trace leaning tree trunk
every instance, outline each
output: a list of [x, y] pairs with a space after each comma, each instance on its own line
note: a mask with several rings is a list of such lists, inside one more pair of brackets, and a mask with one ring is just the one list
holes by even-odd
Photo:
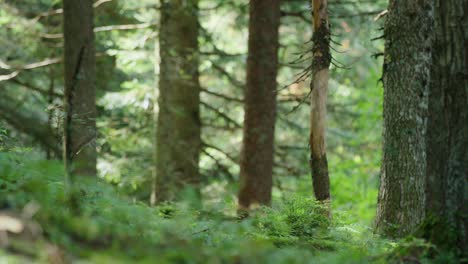
[[313, 43], [312, 50], [313, 54], [311, 84], [310, 83], [311, 95], [310, 138], [309, 142], [311, 150], [310, 161], [314, 193], [317, 200], [323, 202], [328, 208], [330, 205], [330, 184], [327, 161], [325, 136], [327, 111], [326, 107], [328, 90], [329, 68], [331, 62], [330, 43], [330, 36], [327, 0], [312, 0], [313, 12], [313, 25], [314, 31], [312, 39]]
[[200, 95], [198, 64], [198, 0], [163, 0], [161, 8], [161, 20], [159, 40], [160, 52], [159, 97], [158, 101], [159, 111], [157, 120], [156, 145], [155, 153], [156, 159], [156, 169], [155, 192], [157, 202], [176, 199], [177, 192], [186, 186], [196, 186], [199, 181], [199, 174], [198, 167], [201, 144], [200, 132], [201, 126], [199, 113]]
[[430, 79], [433, 9], [433, 0], [410, 1], [400, 0], [391, 0], [388, 9], [384, 33], [386, 41], [383, 75], [384, 91], [384, 111], [383, 158], [381, 172], [381, 184], [379, 193], [376, 226], [377, 231], [388, 236], [400, 236], [413, 232], [424, 216], [424, 190], [426, 166], [426, 148], [425, 144], [426, 128], [426, 116], [428, 105], [428, 95]]
[[30, 136], [35, 141], [46, 147], [55, 156], [60, 157], [63, 151], [60, 147], [60, 141], [56, 138], [45, 117], [41, 115], [41, 112], [37, 112], [31, 111], [22, 107], [19, 107], [20, 103], [9, 97], [1, 93], [0, 98], [0, 118], [20, 132]]
[[65, 77], [65, 101], [64, 144], [64, 161], [68, 172], [79, 175], [96, 175], [96, 159], [97, 157], [95, 145], [96, 133], [95, 78], [95, 53], [93, 23], [93, 0], [63, 0], [64, 61]]
[[468, 157], [467, 153], [468, 145], [468, 122], [467, 118], [468, 74], [468, 1], [460, 0], [436, 0], [435, 13], [435, 41], [433, 47], [433, 53], [429, 100], [429, 112], [427, 136], [427, 164], [426, 207], [427, 219], [424, 227], [427, 237], [434, 243], [445, 248], [453, 249], [457, 248], [462, 252], [468, 252], [467, 243], [467, 213], [468, 195], [467, 172]]
[[239, 206], [241, 210], [247, 210], [253, 205], [269, 205], [271, 201], [272, 176], [274, 153], [274, 138], [276, 107], [276, 81], [278, 62], [278, 32], [280, 20], [280, 0], [251, 0], [250, 5], [249, 36], [248, 46], [247, 77], [245, 100], [244, 134], [240, 166], [240, 179]]

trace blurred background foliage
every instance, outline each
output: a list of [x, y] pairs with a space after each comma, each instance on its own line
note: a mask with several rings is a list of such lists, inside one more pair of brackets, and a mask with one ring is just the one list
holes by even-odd
[[[152, 174], [152, 152], [155, 106], [158, 78], [158, 1], [134, 1], [102, 0], [95, 3], [95, 14], [99, 121], [99, 138], [98, 143], [100, 176], [124, 189], [138, 199], [147, 199], [150, 191], [145, 189]], [[329, 97], [329, 127], [327, 136], [334, 208], [348, 210], [356, 215], [354, 220], [370, 224], [374, 214], [378, 182], [381, 136], [382, 88], [379, 79], [381, 75], [381, 61], [371, 56], [382, 52], [384, 42], [370, 39], [380, 37], [381, 22], [373, 20], [385, 7], [385, 1], [335, 1], [330, 3], [330, 14], [332, 26], [334, 63], [332, 67]], [[231, 186], [236, 184], [239, 170], [238, 164], [242, 134], [243, 107], [242, 103], [247, 45], [248, 0], [202, 0], [200, 4], [201, 33], [200, 37], [202, 101], [203, 141], [205, 146], [202, 153], [201, 166], [205, 186], [215, 185], [230, 186], [227, 192], [234, 198]], [[2, 63], [20, 68], [39, 62], [51, 63], [42, 67], [20, 70], [16, 77], [0, 82], [2, 98], [14, 101], [13, 109], [2, 109], [2, 113], [13, 110], [25, 114], [34, 113], [38, 125], [51, 126], [54, 137], [60, 142], [63, 84], [61, 59], [62, 49], [60, 1], [2, 0], [0, 4], [0, 42]], [[295, 192], [311, 195], [308, 159], [308, 114], [307, 97], [309, 88], [307, 81], [295, 82], [309, 63], [307, 52], [311, 46], [310, 7], [308, 1], [283, 1], [280, 34], [280, 69], [278, 77], [278, 99], [279, 103], [276, 136], [275, 179], [274, 198], [279, 199]], [[34, 135], [25, 130], [22, 123], [14, 124], [3, 119], [1, 123], [5, 136], [15, 141], [16, 147], [28, 147], [39, 156], [50, 150]], [[1, 74], [7, 74], [11, 70], [0, 67]]]
[[[95, 2], [95, 25], [97, 58], [98, 120], [99, 136], [97, 144], [99, 154], [98, 169], [102, 181], [89, 192], [107, 192], [108, 182], [118, 187], [116, 191], [129, 197], [128, 201], [110, 201], [101, 208], [115, 208], [114, 202], [124, 211], [103, 212], [97, 226], [110, 229], [124, 222], [128, 213], [141, 216], [145, 223], [145, 232], [153, 229], [151, 225], [165, 225], [164, 216], [143, 205], [149, 201], [149, 185], [153, 172], [154, 113], [158, 111], [155, 99], [158, 93], [158, 41], [159, 1], [100, 0]], [[335, 232], [337, 236], [366, 237], [369, 233], [376, 209], [381, 153], [382, 107], [381, 59], [378, 55], [383, 51], [381, 21], [374, 18], [386, 8], [386, 1], [341, 0], [330, 2], [330, 12], [334, 63], [331, 69], [327, 142], [334, 213], [343, 226]], [[45, 158], [60, 159], [59, 145], [61, 132], [63, 78], [61, 60], [63, 43], [59, 0], [0, 0], [0, 77], [17, 70], [15, 77], [0, 81], [0, 146], [2, 152], [27, 153], [29, 159], [38, 161]], [[200, 164], [203, 177], [204, 210], [221, 211], [230, 216], [235, 213], [236, 194], [239, 169], [238, 164], [242, 135], [243, 107], [242, 103], [247, 47], [248, 0], [200, 0], [200, 81], [202, 88], [203, 151]], [[299, 59], [310, 50], [311, 26], [310, 1], [283, 1], [280, 34], [280, 68], [278, 78], [278, 109], [274, 179], [273, 204], [287, 208], [264, 213], [269, 217], [249, 220], [245, 225], [230, 226], [199, 219], [191, 227], [190, 222], [195, 213], [181, 213], [189, 231], [217, 228], [255, 228], [254, 236], [268, 236], [281, 245], [287, 245], [303, 236], [294, 233], [295, 225], [284, 210], [294, 210], [291, 201], [298, 203], [312, 196], [308, 156], [309, 108], [306, 101], [309, 89], [308, 81], [295, 82], [310, 63], [309, 59]], [[286, 247], [278, 263], [289, 263], [288, 258], [303, 264], [315, 253], [304, 250], [298, 257], [294, 248]], [[56, 163], [26, 165], [35, 174], [46, 176], [60, 173], [60, 168], [47, 170]], [[238, 243], [247, 249], [250, 242], [227, 242], [230, 231], [238, 235], [241, 231], [223, 230], [224, 237], [210, 237], [211, 243], [229, 247], [229, 243]], [[11, 157], [4, 157], [0, 169], [2, 175], [12, 175], [14, 168], [7, 172]], [[27, 204], [27, 197], [18, 205], [12, 205], [19, 197], [1, 199], [18, 209]], [[271, 259], [276, 257], [269, 245], [259, 245], [259, 251], [269, 252]], [[315, 221], [312, 229], [320, 227], [320, 218], [296, 221]], [[43, 140], [41, 130], [49, 131], [49, 140]], [[56, 221], [75, 223], [65, 215]], [[195, 235], [196, 239], [205, 239], [206, 231]], [[155, 227], [166, 239], [165, 228]], [[232, 257], [237, 254], [226, 249], [225, 253]], [[135, 222], [131, 233], [141, 227]], [[108, 225], [115, 218], [122, 222]], [[328, 256], [350, 260], [347, 256]], [[354, 248], [359, 252], [366, 246]], [[130, 208], [127, 204], [141, 204]], [[51, 182], [37, 184], [50, 186]]]

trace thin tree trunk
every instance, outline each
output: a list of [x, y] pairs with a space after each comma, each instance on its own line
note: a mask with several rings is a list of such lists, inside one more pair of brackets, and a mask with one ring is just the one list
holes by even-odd
[[163, 0], [161, 8], [161, 23], [159, 39], [160, 54], [159, 97], [158, 101], [159, 111], [157, 119], [156, 144], [155, 154], [156, 158], [155, 194], [157, 202], [175, 199], [178, 192], [185, 186], [197, 186], [199, 182], [199, 174], [198, 167], [201, 144], [201, 126], [199, 113], [200, 97], [200, 91], [198, 65], [198, 0]]
[[96, 160], [97, 156], [95, 147], [96, 129], [95, 83], [96, 79], [95, 74], [95, 52], [93, 26], [93, 0], [63, 0], [64, 61], [65, 75], [65, 98], [64, 147], [64, 159], [67, 170], [73, 174], [82, 175], [96, 175]]
[[280, 0], [251, 0], [250, 5], [249, 36], [248, 46], [247, 79], [245, 97], [244, 134], [240, 167], [240, 179], [239, 206], [241, 210], [247, 210], [253, 205], [269, 205], [271, 201], [272, 177], [274, 149], [274, 137], [276, 110], [276, 80], [278, 64], [278, 32], [280, 21]]
[[436, 0], [435, 13], [435, 42], [433, 46], [433, 53], [429, 100], [429, 113], [427, 135], [427, 171], [426, 194], [426, 207], [427, 219], [425, 228], [426, 236], [434, 243], [445, 248], [452, 249], [458, 248], [462, 252], [468, 252], [467, 243], [467, 213], [468, 195], [467, 172], [468, 157], [467, 153], [468, 143], [467, 97], [468, 91], [468, 1], [460, 0]]
[[431, 52], [433, 23], [433, 0], [410, 1], [400, 0], [391, 0], [388, 9], [384, 33], [386, 39], [383, 80], [384, 86], [384, 109], [383, 158], [381, 172], [381, 184], [379, 193], [376, 226], [377, 231], [391, 237], [401, 236], [413, 232], [423, 219], [424, 215], [426, 160], [426, 116], [428, 105], [428, 97], [430, 78]]
[[311, 172], [313, 181], [313, 188], [316, 199], [328, 206], [331, 198], [330, 193], [330, 184], [326, 151], [326, 141], [325, 137], [327, 108], [326, 109], [328, 91], [329, 67], [331, 62], [330, 43], [330, 33], [329, 26], [327, 0], [312, 0], [313, 12], [313, 25], [314, 31], [312, 39], [313, 41], [313, 54], [311, 84], [311, 110], [310, 123], [311, 125], [309, 142], [311, 150], [310, 157]]
[[[55, 87], [55, 80], [54, 76], [53, 67], [49, 67], [49, 79], [48, 100], [48, 106], [49, 108], [47, 112], [48, 117], [47, 122], [48, 127], [52, 134], [54, 130], [52, 122], [53, 120], [54, 113], [54, 109], [52, 107], [53, 102], [55, 97], [53, 95]], [[53, 151], [50, 147], [46, 146], [45, 145], [46, 151], [46, 159], [48, 160], [52, 159]]]

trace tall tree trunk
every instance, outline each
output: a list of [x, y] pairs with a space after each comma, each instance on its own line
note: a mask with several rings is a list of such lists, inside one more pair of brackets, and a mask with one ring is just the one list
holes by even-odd
[[314, 31], [312, 39], [313, 41], [313, 50], [312, 73], [310, 86], [311, 92], [311, 96], [310, 137], [309, 142], [311, 150], [310, 161], [314, 193], [317, 200], [322, 202], [329, 206], [330, 200], [330, 183], [328, 171], [328, 165], [326, 153], [326, 144], [325, 137], [327, 108], [326, 110], [328, 89], [329, 67], [331, 62], [330, 43], [330, 35], [328, 15], [328, 0], [312, 0], [313, 14], [313, 25]]
[[65, 75], [65, 109], [66, 113], [64, 125], [64, 159], [67, 170], [73, 174], [84, 175], [96, 175], [96, 160], [97, 156], [95, 147], [96, 129], [95, 83], [96, 79], [95, 74], [95, 53], [93, 23], [93, 0], [63, 0], [64, 61]]
[[377, 231], [389, 236], [400, 236], [412, 232], [422, 220], [424, 216], [424, 208], [426, 161], [426, 116], [428, 105], [428, 95], [430, 80], [431, 50], [433, 23], [433, 0], [410, 1], [400, 0], [391, 0], [388, 9], [384, 33], [386, 39], [385, 50], [383, 81], [384, 85], [384, 111], [383, 158], [381, 172], [381, 184], [379, 193], [376, 224]]
[[188, 185], [196, 186], [199, 181], [198, 163], [201, 146], [201, 126], [199, 113], [200, 95], [198, 64], [198, 0], [163, 0], [161, 8], [161, 23], [159, 39], [160, 51], [159, 100], [158, 98], [159, 111], [157, 121], [156, 144], [155, 154], [156, 158], [156, 173], [155, 190], [156, 200], [160, 202], [175, 199], [178, 190]]
[[467, 243], [467, 213], [468, 195], [467, 172], [468, 157], [467, 153], [468, 145], [468, 122], [467, 118], [468, 72], [468, 1], [460, 0], [436, 0], [435, 13], [435, 42], [433, 46], [433, 53], [429, 100], [429, 113], [427, 135], [427, 164], [426, 207], [427, 219], [425, 229], [426, 235], [431, 241], [440, 246], [453, 249], [457, 248], [462, 252], [468, 252]]
[[240, 180], [239, 203], [240, 209], [248, 209], [252, 205], [269, 205], [271, 201], [272, 177], [274, 150], [274, 137], [276, 110], [276, 81], [278, 62], [278, 32], [280, 20], [280, 0], [251, 0], [250, 5], [249, 36], [248, 45], [247, 78], [245, 98], [244, 134], [240, 168]]
[[[49, 108], [47, 112], [48, 117], [47, 121], [47, 125], [52, 134], [54, 130], [52, 122], [53, 122], [54, 111], [52, 107], [51, 107], [53, 103], [54, 99], [55, 80], [54, 75], [53, 67], [49, 67], [49, 79], [48, 100], [48, 108]], [[53, 155], [53, 151], [49, 146], [45, 146], [46, 152], [46, 159], [48, 160], [52, 159]]]

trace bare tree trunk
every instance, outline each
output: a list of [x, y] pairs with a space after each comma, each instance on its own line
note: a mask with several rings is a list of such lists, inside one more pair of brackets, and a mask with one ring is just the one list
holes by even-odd
[[276, 81], [278, 62], [278, 32], [280, 20], [280, 0], [251, 0], [250, 5], [249, 37], [248, 46], [247, 79], [245, 98], [244, 136], [241, 156], [240, 177], [239, 206], [241, 210], [247, 210], [253, 205], [269, 205], [271, 201], [272, 177], [274, 150], [274, 137], [276, 110]]
[[159, 202], [175, 199], [178, 191], [187, 186], [197, 186], [199, 182], [199, 174], [198, 167], [201, 144], [201, 126], [199, 113], [200, 97], [200, 91], [198, 65], [198, 0], [163, 0], [161, 10], [161, 23], [159, 39], [160, 49], [159, 97], [158, 101], [159, 111], [157, 120], [156, 145], [155, 153], [156, 161], [155, 198]]
[[64, 61], [65, 75], [65, 98], [64, 147], [64, 159], [67, 170], [73, 174], [82, 175], [96, 175], [96, 160], [97, 156], [95, 147], [96, 129], [95, 83], [96, 79], [95, 74], [95, 52], [93, 26], [93, 0], [63, 0]]
[[430, 76], [433, 21], [433, 0], [410, 1], [398, 0], [391, 0], [388, 9], [384, 34], [386, 39], [383, 80], [384, 86], [384, 109], [383, 158], [381, 172], [381, 184], [379, 193], [376, 226], [377, 231], [391, 237], [396, 237], [412, 233], [421, 222], [424, 216], [426, 160], [426, 125]]
[[468, 72], [468, 1], [460, 0], [436, 0], [435, 13], [435, 41], [432, 49], [433, 53], [429, 100], [429, 113], [427, 135], [427, 171], [426, 194], [426, 207], [425, 236], [439, 246], [453, 250], [458, 248], [459, 252], [468, 252], [467, 244], [468, 186], [467, 182], [468, 146], [468, 122], [467, 118]]
[[311, 150], [310, 161], [314, 193], [317, 200], [323, 202], [326, 206], [330, 207], [330, 184], [326, 151], [326, 127], [328, 83], [329, 77], [329, 67], [331, 62], [330, 43], [330, 35], [328, 15], [328, 0], [312, 0], [313, 12], [313, 23], [314, 31], [312, 39], [313, 41], [313, 54], [311, 84], [311, 110], [310, 123], [311, 125], [309, 142]]
[[[53, 95], [55, 87], [54, 76], [53, 67], [49, 67], [49, 79], [48, 100], [48, 108], [49, 108], [47, 112], [48, 117], [47, 121], [47, 125], [52, 134], [53, 134], [54, 129], [53, 128], [52, 120], [53, 122], [54, 111], [52, 107], [51, 107], [53, 103], [54, 99], [54, 95]], [[52, 159], [53, 154], [53, 150], [49, 147], [45, 145], [46, 153], [46, 159], [48, 160]]]

